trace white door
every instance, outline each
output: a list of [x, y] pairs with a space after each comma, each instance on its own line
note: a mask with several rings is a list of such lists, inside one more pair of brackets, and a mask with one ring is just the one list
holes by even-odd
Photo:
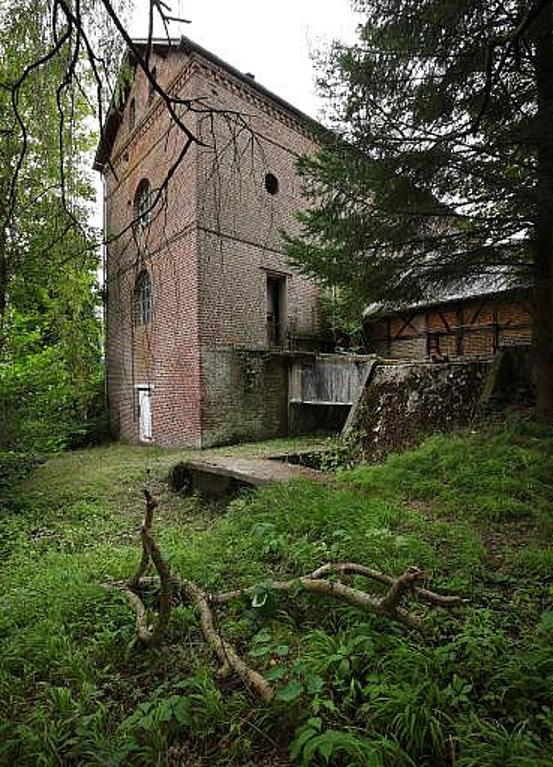
[[151, 402], [151, 392], [149, 388], [138, 389], [139, 401], [139, 437], [141, 441], [151, 441], [152, 437], [152, 425]]

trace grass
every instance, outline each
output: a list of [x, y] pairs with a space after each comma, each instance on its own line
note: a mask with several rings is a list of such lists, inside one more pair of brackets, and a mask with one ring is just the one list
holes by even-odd
[[[470, 433], [431, 437], [419, 447], [378, 466], [341, 470], [330, 484], [302, 482], [269, 488], [235, 499], [226, 510], [172, 494], [164, 481], [171, 466], [189, 452], [113, 446], [60, 455], [39, 466], [29, 463], [27, 477], [2, 490], [5, 508], [0, 520], [0, 762], [10, 765], [285, 765], [512, 767], [551, 767], [553, 763], [553, 560], [550, 543], [553, 526], [553, 435], [524, 421]], [[221, 628], [250, 662], [266, 674], [281, 691], [273, 704], [263, 707], [233, 678], [222, 680], [202, 640], [194, 610], [183, 605], [174, 611], [167, 641], [159, 650], [139, 651], [134, 641], [133, 617], [121, 596], [101, 586], [108, 579], [128, 577], [139, 559], [136, 535], [142, 513], [141, 488], [146, 482], [162, 499], [154, 528], [171, 566], [210, 589], [265, 582], [271, 577], [304, 573], [327, 560], [352, 559], [396, 575], [413, 563], [431, 571], [433, 588], [466, 598], [462, 617], [434, 610], [426, 615], [427, 630], [422, 636], [348, 606], [319, 601], [302, 594], [277, 599], [271, 592], [261, 608], [239, 600], [220, 613]], [[239, 453], [259, 455], [310, 448], [312, 440], [240, 446]]]

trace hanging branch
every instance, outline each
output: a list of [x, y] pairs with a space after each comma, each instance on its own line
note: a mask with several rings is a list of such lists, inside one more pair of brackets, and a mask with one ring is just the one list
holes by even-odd
[[[76, 89], [91, 103], [90, 87], [83, 85], [83, 79], [89, 71], [95, 90], [95, 109], [98, 122], [101, 142], [105, 139], [106, 104], [111, 109], [115, 108], [117, 82], [113, 81], [115, 74], [104, 56], [91, 24], [90, 11], [78, 1], [73, 3], [68, 0], [53, 0], [45, 12], [50, 16], [51, 44], [46, 52], [27, 65], [13, 82], [0, 82], [0, 87], [10, 94], [13, 125], [3, 131], [17, 137], [19, 146], [16, 161], [9, 177], [6, 205], [2, 206], [0, 223], [5, 230], [14, 219], [21, 174], [29, 149], [29, 129], [20, 105], [22, 93], [31, 76], [56, 60], [69, 61], [55, 90], [59, 121], [59, 185], [62, 205], [73, 224], [73, 228], [84, 234], [81, 222], [71, 209], [66, 197], [65, 174], [65, 143], [63, 137], [65, 118], [61, 95], [65, 90]], [[169, 166], [159, 186], [152, 195], [147, 213], [165, 206], [166, 191], [174, 175], [193, 145], [209, 147], [208, 143], [184, 122], [187, 113], [210, 117], [217, 115], [228, 121], [234, 121], [239, 129], [254, 135], [246, 114], [235, 110], [212, 107], [202, 99], [188, 98], [170, 91], [160, 84], [151, 63], [151, 54], [154, 43], [154, 15], [158, 16], [165, 30], [168, 44], [173, 44], [168, 27], [173, 22], [189, 23], [172, 13], [171, 5], [163, 0], [149, 0], [148, 38], [144, 47], [137, 45], [129, 33], [117, 3], [112, 0], [98, 0], [93, 23], [97, 23], [102, 11], [114, 32], [114, 38], [122, 42], [138, 68], [142, 71], [152, 90], [161, 100], [169, 118], [170, 126], [175, 128], [184, 136], [184, 142], [177, 156]], [[134, 217], [133, 221], [123, 226], [121, 231], [110, 233], [109, 242], [114, 242], [135, 228], [139, 217]], [[87, 246], [77, 254], [72, 253], [69, 258], [77, 259], [105, 242], [93, 241], [86, 236]], [[117, 174], [109, 157], [105, 163], [117, 179]]]

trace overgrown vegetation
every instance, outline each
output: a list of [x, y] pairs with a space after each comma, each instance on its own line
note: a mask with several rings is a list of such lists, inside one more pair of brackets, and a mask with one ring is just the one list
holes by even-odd
[[[91, 111], [86, 92], [70, 81], [68, 70], [76, 64], [69, 52], [58, 58], [46, 55], [53, 37], [65, 34], [48, 16], [48, 2], [0, 3], [0, 160], [2, 175], [0, 182], [0, 449], [50, 452], [69, 446], [81, 445], [98, 432], [103, 406], [98, 285], [99, 250], [94, 244], [94, 232], [89, 223], [95, 196], [91, 181], [90, 153], [96, 138], [90, 127]], [[44, 57], [43, 66], [35, 66], [36, 59]]]
[[553, 66], [553, 3], [549, 0], [354, 0], [352, 5], [359, 14], [358, 36], [354, 44], [336, 42], [318, 63], [319, 94], [325, 99], [327, 124], [332, 130], [321, 131], [319, 153], [302, 159], [299, 167], [309, 205], [300, 215], [301, 233], [289, 240], [289, 256], [304, 273], [344, 290], [358, 316], [366, 307], [397, 308], [510, 287], [532, 287], [532, 331], [536, 374], [537, 418], [553, 425], [553, 207], [553, 170], [551, 138], [547, 130], [553, 105], [550, 83]]
[[[171, 494], [162, 480], [181, 452], [114, 447], [64, 454], [41, 466], [7, 495], [7, 508], [0, 521], [1, 558], [0, 757], [6, 764], [266, 765], [432, 765], [544, 767], [552, 765], [553, 599], [550, 540], [553, 527], [553, 435], [531, 424], [515, 423], [476, 433], [430, 438], [420, 447], [377, 466], [342, 470], [330, 484], [299, 483], [271, 488], [235, 500], [226, 511]], [[220, 678], [203, 641], [191, 606], [174, 609], [167, 640], [159, 649], [141, 651], [135, 643], [134, 617], [122, 596], [101, 586], [107, 580], [129, 577], [138, 564], [137, 530], [142, 514], [140, 488], [146, 480], [161, 501], [155, 529], [171, 566], [211, 590], [259, 583], [257, 606], [240, 599], [221, 611], [221, 628], [252, 665], [261, 671], [279, 691], [271, 705], [260, 705], [234, 677]], [[278, 597], [263, 585], [272, 577], [305, 572], [328, 560], [355, 560], [397, 575], [414, 563], [432, 573], [432, 587], [444, 593], [459, 593], [467, 600], [461, 616], [429, 610], [423, 635], [348, 606], [315, 600], [302, 593]]]

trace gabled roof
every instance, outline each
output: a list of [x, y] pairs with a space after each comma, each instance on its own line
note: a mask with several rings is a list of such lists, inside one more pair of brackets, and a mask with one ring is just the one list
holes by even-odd
[[[156, 38], [151, 41], [153, 48], [157, 51], [167, 54], [174, 51], [182, 51], [192, 57], [196, 57], [215, 65], [219, 68], [241, 81], [254, 91], [312, 129], [321, 127], [317, 121], [262, 85], [250, 73], [244, 73], [185, 36], [175, 38]], [[93, 169], [102, 171], [111, 153], [117, 132], [122, 120], [122, 115], [130, 89], [129, 85], [117, 105], [113, 99], [109, 108], [103, 128], [102, 135], [96, 152]], [[144, 48], [148, 44], [148, 40], [144, 38], [137, 38], [132, 41], [137, 47]], [[132, 54], [128, 49], [126, 55], [132, 65]]]

